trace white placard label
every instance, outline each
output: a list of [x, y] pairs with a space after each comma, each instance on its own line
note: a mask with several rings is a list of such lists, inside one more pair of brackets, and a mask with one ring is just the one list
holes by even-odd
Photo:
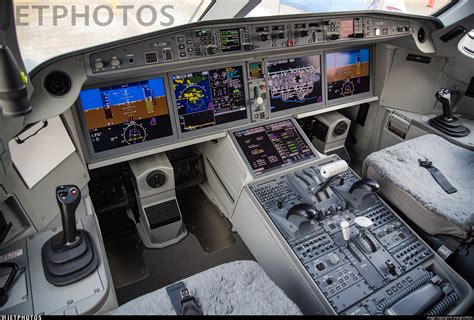
[[0, 263], [6, 262], [15, 258], [23, 255], [23, 251], [22, 249], [18, 249], [2, 256], [0, 256]]

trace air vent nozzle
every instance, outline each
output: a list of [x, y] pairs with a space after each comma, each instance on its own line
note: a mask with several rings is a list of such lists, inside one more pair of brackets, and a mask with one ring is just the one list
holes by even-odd
[[49, 73], [46, 77], [44, 81], [44, 86], [47, 91], [51, 94], [55, 96], [64, 96], [70, 91], [71, 87], [71, 80], [69, 76], [65, 73], [61, 71], [56, 71]]

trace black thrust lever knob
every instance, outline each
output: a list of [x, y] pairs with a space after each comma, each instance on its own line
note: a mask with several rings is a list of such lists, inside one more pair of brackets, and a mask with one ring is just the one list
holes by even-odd
[[349, 191], [350, 195], [351, 194], [357, 189], [362, 189], [369, 192], [377, 192], [381, 189], [379, 185], [375, 180], [367, 178], [363, 178], [354, 183], [351, 187]]

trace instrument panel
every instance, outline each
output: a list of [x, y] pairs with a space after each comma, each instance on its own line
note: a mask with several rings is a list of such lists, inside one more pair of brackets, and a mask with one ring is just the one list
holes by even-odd
[[316, 53], [264, 58], [256, 61], [222, 64], [169, 73], [158, 77], [152, 76], [137, 81], [100, 84], [81, 90], [79, 102], [80, 115], [90, 152], [97, 159], [121, 154], [130, 150], [140, 150], [149, 146], [157, 146], [170, 142], [168, 138], [181, 139], [192, 138], [225, 129], [233, 128], [255, 122], [305, 111], [321, 109], [335, 101], [355, 100], [372, 94], [372, 53], [375, 47], [370, 46], [327, 51], [321, 51]]
[[[125, 42], [100, 46], [82, 56], [89, 79], [78, 100], [78, 120], [82, 128], [89, 163], [96, 163], [148, 149], [224, 131], [251, 123], [302, 112], [312, 111], [373, 96], [373, 59], [376, 47], [371, 42], [393, 37], [403, 37], [413, 34], [412, 19], [397, 14], [360, 14], [343, 14], [337, 16], [283, 17], [278, 21], [268, 18], [205, 22], [161, 31], [150, 37], [143, 36], [129, 39]], [[337, 49], [328, 49], [330, 44], [337, 44]]]
[[210, 57], [231, 56], [241, 53], [247, 53], [290, 48], [303, 48], [321, 44], [349, 42], [355, 40], [374, 40], [388, 37], [410, 35], [412, 31], [411, 20], [399, 18], [379, 18], [371, 16], [361, 15], [359, 16], [349, 16], [325, 18], [280, 20], [279, 22], [261, 23], [243, 23], [239, 25], [225, 25], [214, 27], [196, 28], [177, 32], [133, 43], [95, 52], [89, 55], [88, 60], [93, 74], [113, 72], [118, 70], [183, 61], [205, 59]]

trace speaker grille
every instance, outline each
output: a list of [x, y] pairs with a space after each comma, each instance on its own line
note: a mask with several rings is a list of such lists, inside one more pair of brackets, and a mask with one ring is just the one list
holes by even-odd
[[145, 208], [145, 213], [149, 222], [151, 229], [155, 229], [162, 226], [170, 224], [174, 222], [180, 221], [180, 214], [179, 209], [177, 203], [175, 199]]

